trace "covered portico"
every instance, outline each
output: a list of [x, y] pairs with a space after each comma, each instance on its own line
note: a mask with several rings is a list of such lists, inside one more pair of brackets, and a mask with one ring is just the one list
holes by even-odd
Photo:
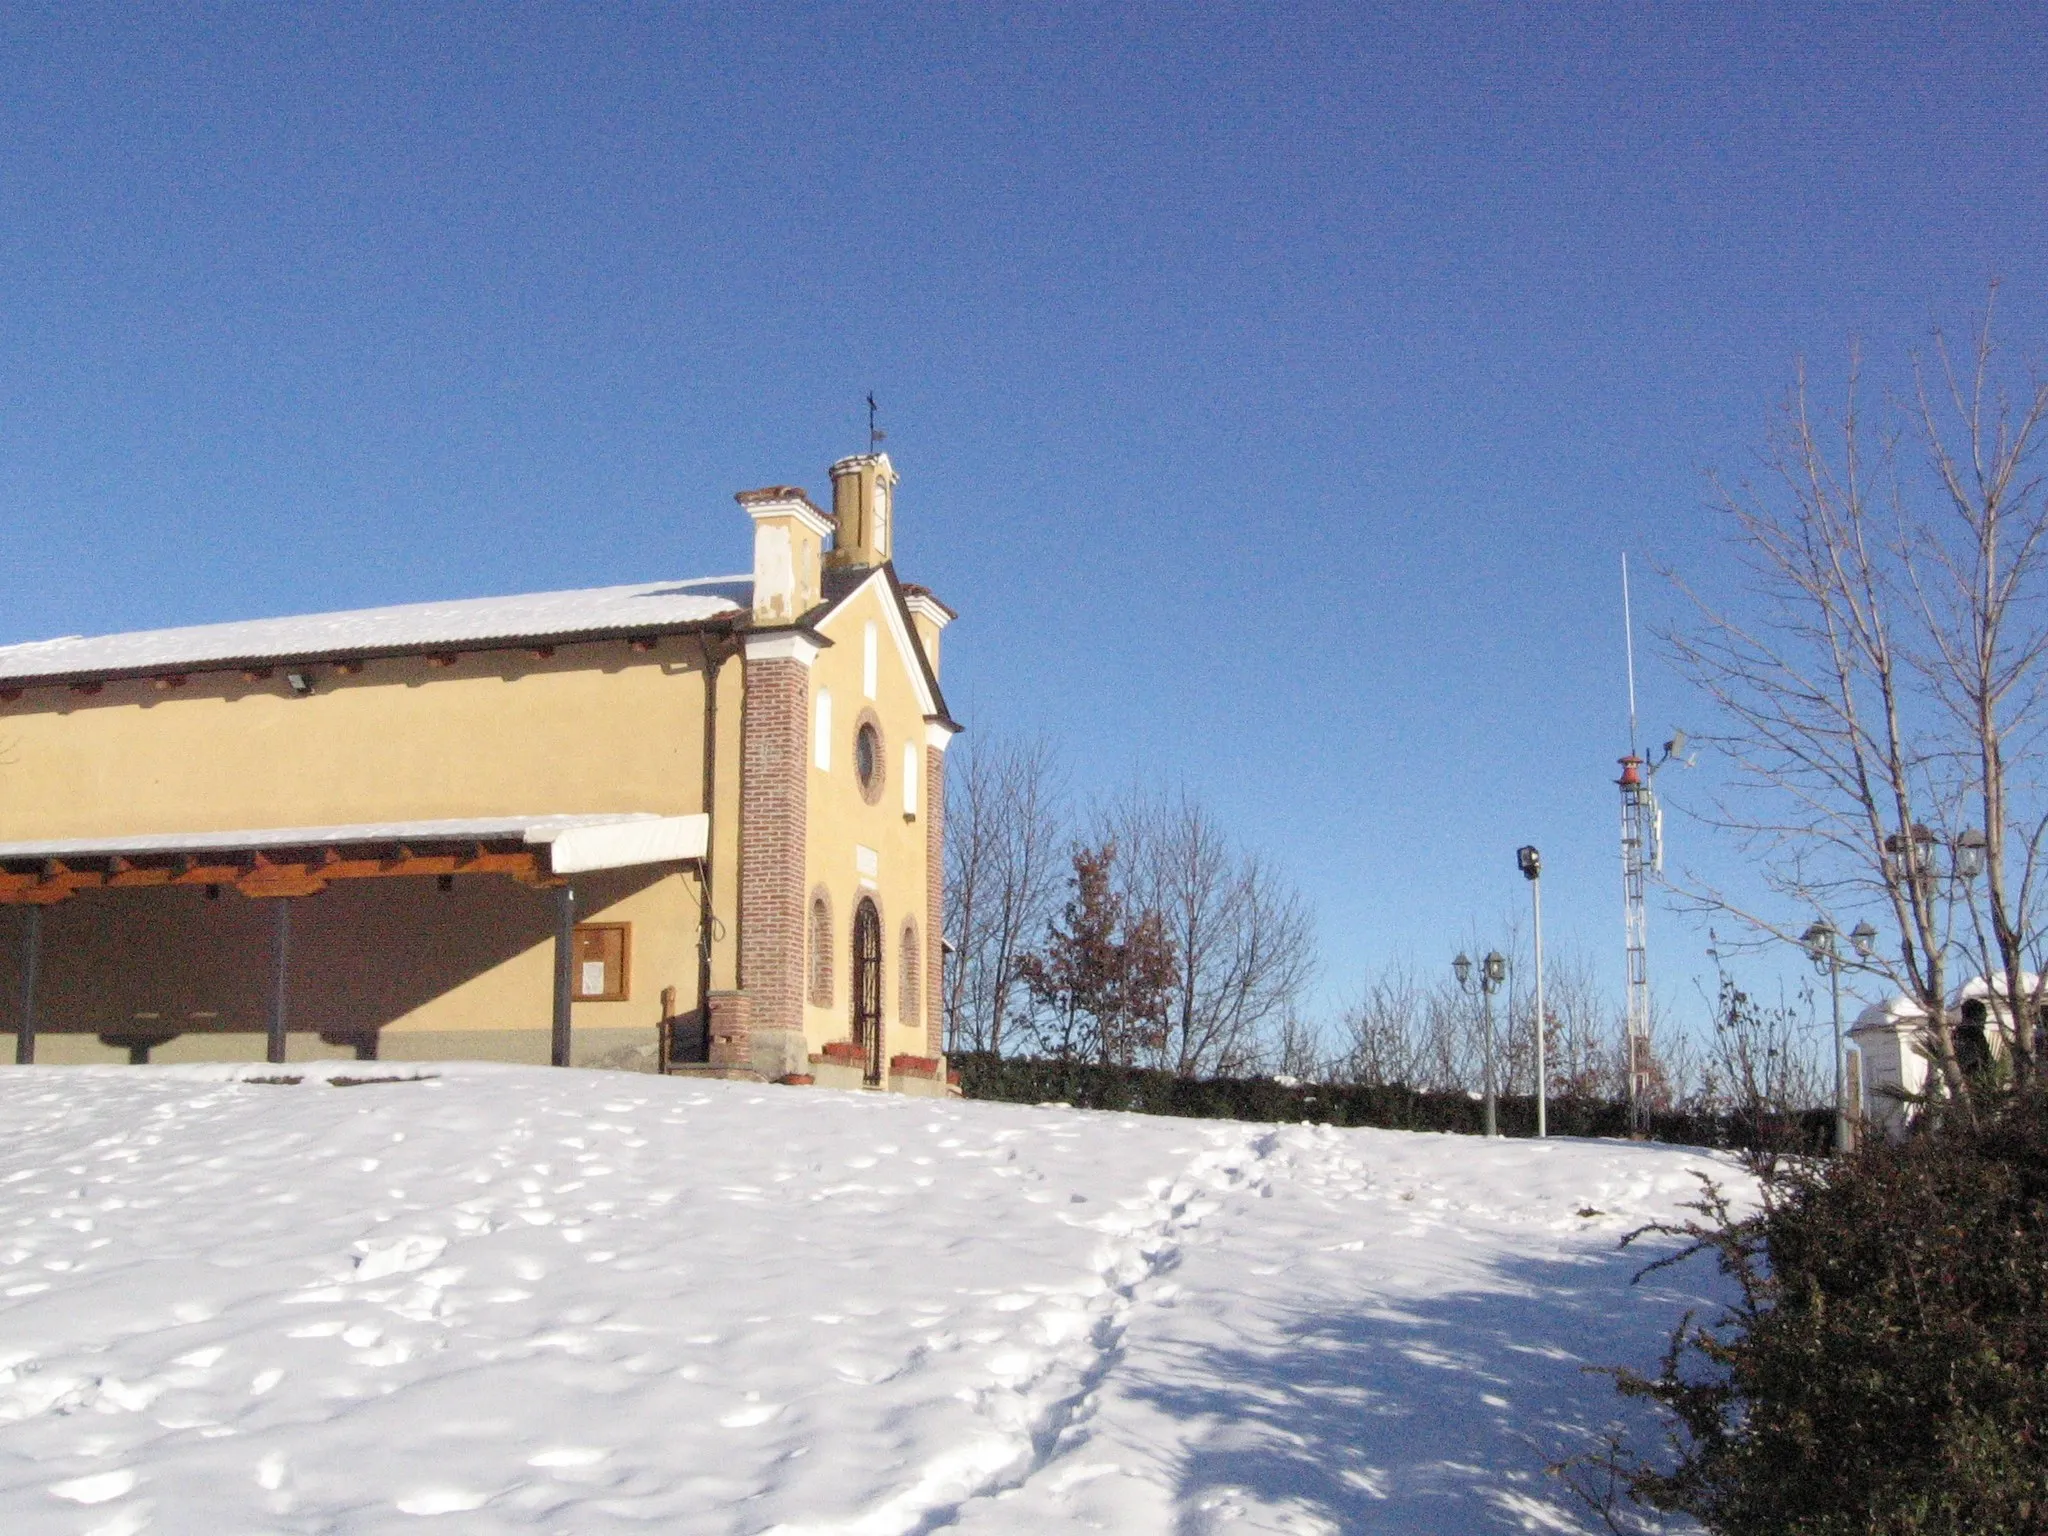
[[[267, 1061], [284, 1062], [295, 1034], [373, 1058], [387, 1029], [420, 1044], [429, 1025], [436, 1055], [472, 1036], [476, 1054], [512, 1059], [498, 1036], [534, 1037], [546, 1017], [546, 1060], [571, 1064], [579, 993], [576, 946], [580, 912], [608, 908], [641, 913], [655, 953], [674, 972], [697, 944], [702, 881], [709, 817], [599, 812], [191, 832], [0, 843], [0, 904], [22, 908], [16, 964], [18, 1062], [35, 1061], [39, 1033], [91, 1037], [139, 1062], [168, 1041], [221, 1045], [261, 1027]], [[534, 964], [552, 941], [552, 966]]]

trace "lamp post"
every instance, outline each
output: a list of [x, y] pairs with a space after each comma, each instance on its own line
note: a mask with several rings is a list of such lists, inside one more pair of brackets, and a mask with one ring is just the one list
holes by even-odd
[[1536, 1093], [1536, 1134], [1539, 1139], [1547, 1138], [1547, 1074], [1546, 1057], [1542, 921], [1540, 889], [1541, 855], [1534, 845], [1526, 845], [1517, 850], [1518, 867], [1530, 886], [1532, 896], [1534, 981], [1534, 1026]]
[[[1498, 1137], [1492, 995], [1506, 979], [1507, 961], [1496, 951], [1489, 951], [1480, 963], [1477, 984], [1482, 999], [1484, 1076], [1485, 1136]], [[1473, 962], [1461, 951], [1452, 963], [1460, 987], [1469, 993], [1472, 989]]]
[[[1829, 977], [1831, 992], [1834, 1061], [1835, 1150], [1839, 1153], [1849, 1151], [1852, 1137], [1846, 1102], [1839, 974], [1846, 961], [1840, 951], [1838, 930], [1824, 917], [1809, 926], [1801, 938], [1802, 945], [1818, 972]], [[1866, 921], [1860, 923], [1848, 936], [1858, 961], [1870, 957], [1877, 931]]]

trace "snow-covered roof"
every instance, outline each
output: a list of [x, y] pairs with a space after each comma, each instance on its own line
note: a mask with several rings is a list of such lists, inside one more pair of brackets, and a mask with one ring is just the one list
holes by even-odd
[[581, 636], [643, 633], [692, 626], [751, 607], [751, 577], [727, 576], [488, 598], [464, 599], [86, 637], [75, 636], [0, 647], [0, 681], [137, 674], [179, 669], [530, 641], [546, 643]]
[[642, 813], [557, 814], [146, 834], [102, 838], [0, 842], [0, 861], [53, 860], [233, 852], [374, 844], [501, 841], [513, 839], [548, 847], [552, 872], [561, 874], [702, 857], [706, 846], [709, 819], [704, 815], [670, 816]]
[[[2005, 972], [2001, 971], [1987, 976], [1980, 975], [1966, 982], [1955, 995], [1958, 1003], [1975, 998], [1990, 998], [1999, 1002], [2005, 998], [2007, 987]], [[2023, 971], [2020, 975], [2021, 990], [2030, 994], [2040, 992], [2042, 984], [2041, 976]]]
[[1925, 1021], [1926, 1014], [1916, 1002], [1902, 994], [1897, 994], [1880, 1002], [1868, 1005], [1857, 1017], [1849, 1033], [1916, 1027]]

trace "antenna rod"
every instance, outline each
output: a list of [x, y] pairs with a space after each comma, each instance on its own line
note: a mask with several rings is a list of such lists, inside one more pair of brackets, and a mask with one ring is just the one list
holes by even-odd
[[1622, 590], [1624, 610], [1625, 648], [1627, 663], [1627, 676], [1629, 719], [1628, 743], [1631, 756], [1636, 755], [1638, 736], [1636, 695], [1633, 660], [1633, 639], [1627, 554], [1624, 550], [1621, 555]]

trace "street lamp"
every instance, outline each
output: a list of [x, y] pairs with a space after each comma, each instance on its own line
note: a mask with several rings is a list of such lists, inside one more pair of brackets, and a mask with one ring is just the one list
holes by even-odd
[[[1829, 977], [1831, 990], [1834, 1058], [1835, 1144], [1837, 1152], [1849, 1151], [1851, 1136], [1845, 1090], [1844, 1053], [1839, 976], [1844, 964], [1851, 963], [1841, 954], [1838, 930], [1824, 917], [1811, 924], [1801, 937], [1801, 944], [1818, 972]], [[1870, 957], [1877, 935], [1875, 929], [1866, 921], [1858, 924], [1848, 937], [1858, 962]]]
[[1931, 882], [1934, 872], [1934, 850], [1937, 840], [1932, 830], [1923, 824], [1915, 823], [1910, 828], [1887, 834], [1884, 843], [1885, 850], [1898, 876], [1916, 884]]
[[1547, 1137], [1547, 1072], [1546, 1059], [1542, 920], [1540, 890], [1541, 854], [1534, 845], [1525, 845], [1517, 850], [1517, 866], [1530, 884], [1533, 916], [1534, 1002], [1534, 1031], [1536, 1087], [1536, 1134], [1539, 1139]]
[[[1942, 841], [1930, 827], [1916, 823], [1906, 830], [1887, 834], [1883, 845], [1887, 861], [1897, 877], [1907, 879], [1920, 886], [1931, 886], [1936, 878], [1936, 850]], [[1972, 882], [1983, 873], [1988, 853], [1988, 839], [1981, 829], [1969, 828], [1948, 840], [1951, 876], [1961, 882]]]
[[[1481, 995], [1484, 1026], [1483, 1041], [1485, 1104], [1485, 1134], [1489, 1137], [1498, 1137], [1495, 1073], [1492, 995], [1507, 978], [1507, 961], [1496, 951], [1489, 951], [1479, 963], [1478, 988]], [[1470, 992], [1473, 962], [1461, 951], [1451, 963], [1461, 989]]]

